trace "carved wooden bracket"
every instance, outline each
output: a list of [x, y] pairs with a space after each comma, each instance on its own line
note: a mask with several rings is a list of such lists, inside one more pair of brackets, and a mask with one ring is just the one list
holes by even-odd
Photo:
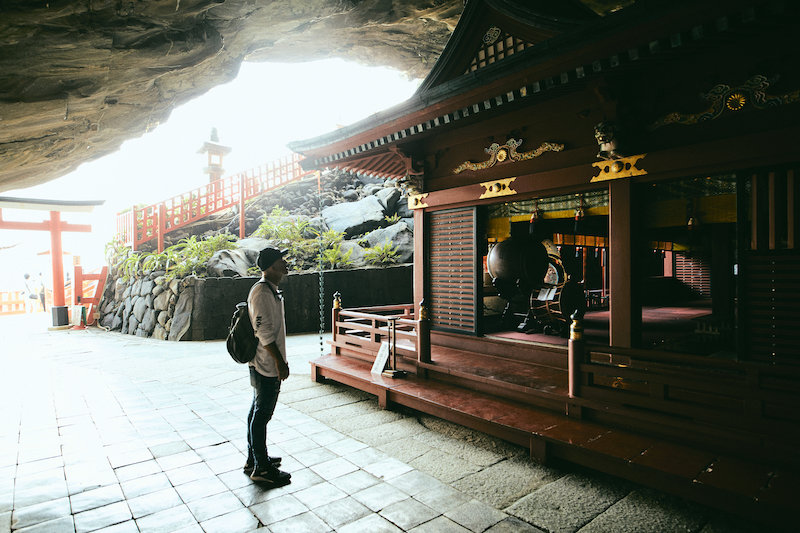
[[515, 177], [508, 178], [481, 183], [481, 186], [485, 188], [485, 192], [478, 198], [480, 199], [491, 198], [516, 194], [518, 192], [510, 187], [510, 185], [517, 178]]
[[399, 185], [411, 194], [415, 194], [420, 193], [423, 189], [423, 185], [424, 171], [420, 169], [421, 163], [413, 155], [409, 155], [402, 151], [397, 146], [390, 146], [389, 151], [399, 158], [405, 168], [405, 176], [399, 180]]
[[619, 159], [602, 161], [592, 163], [592, 166], [599, 169], [600, 173], [592, 178], [590, 182], [596, 182], [630, 177], [642, 175], [647, 175], [647, 171], [637, 166], [638, 162], [648, 154], [639, 154]]
[[430, 193], [424, 193], [422, 194], [416, 194], [408, 196], [408, 205], [409, 209], [416, 209], [425, 208], [429, 205], [425, 203], [424, 200], [428, 195]]
[[523, 141], [511, 138], [502, 145], [494, 143], [483, 150], [490, 155], [489, 160], [479, 163], [474, 163], [470, 161], [465, 161], [453, 170], [454, 175], [467, 170], [477, 171], [492, 167], [498, 163], [523, 161], [537, 157], [546, 151], [562, 151], [565, 145], [549, 142], [542, 143], [537, 149], [527, 152], [519, 153], [515, 150], [521, 145]]

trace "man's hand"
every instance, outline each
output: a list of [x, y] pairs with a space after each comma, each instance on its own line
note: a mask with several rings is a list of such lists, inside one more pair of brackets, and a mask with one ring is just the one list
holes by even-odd
[[278, 376], [281, 381], [286, 380], [289, 376], [289, 368], [286, 362], [285, 363], [281, 357], [278, 361]]

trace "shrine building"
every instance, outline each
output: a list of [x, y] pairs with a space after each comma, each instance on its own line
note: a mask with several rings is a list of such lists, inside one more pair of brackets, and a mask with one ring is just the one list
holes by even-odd
[[[402, 306], [349, 310], [345, 293], [334, 308], [332, 352], [314, 363], [314, 378], [335, 380], [376, 395], [381, 405], [405, 405], [524, 445], [536, 459], [574, 462], [745, 516], [784, 524], [799, 486], [800, 388], [800, 125], [800, 3], [770, 0], [686, 1], [641, 0], [602, 17], [576, 0], [468, 0], [460, 21], [437, 63], [410, 100], [347, 127], [290, 145], [308, 169], [337, 168], [401, 181], [415, 216], [414, 301]], [[381, 350], [388, 351], [387, 364], [372, 368]]]

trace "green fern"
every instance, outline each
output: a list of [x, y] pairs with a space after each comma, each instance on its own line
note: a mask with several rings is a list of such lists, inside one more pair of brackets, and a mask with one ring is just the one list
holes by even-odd
[[366, 263], [375, 266], [382, 266], [396, 264], [399, 260], [397, 247], [393, 247], [391, 242], [387, 239], [384, 244], [369, 248], [366, 248], [364, 252], [364, 258]]
[[323, 250], [318, 257], [323, 266], [331, 269], [344, 268], [351, 266], [354, 262], [350, 259], [353, 250], [351, 248], [344, 253], [341, 249], [341, 243], [336, 243], [330, 248]]

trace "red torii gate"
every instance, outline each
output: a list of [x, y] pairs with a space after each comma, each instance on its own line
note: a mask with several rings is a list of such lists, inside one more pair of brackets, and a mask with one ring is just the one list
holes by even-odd
[[[61, 233], [66, 231], [83, 232], [91, 232], [91, 224], [72, 224], [61, 220], [61, 212], [90, 212], [97, 206], [102, 205], [105, 201], [65, 201], [22, 198], [0, 197], [0, 229], [17, 230], [30, 230], [49, 231], [51, 240], [51, 254], [53, 289], [53, 306], [66, 306], [65, 298], [62, 249]], [[2, 208], [24, 209], [44, 211], [50, 211], [50, 219], [40, 222], [26, 222], [4, 221], [2, 215]]]

